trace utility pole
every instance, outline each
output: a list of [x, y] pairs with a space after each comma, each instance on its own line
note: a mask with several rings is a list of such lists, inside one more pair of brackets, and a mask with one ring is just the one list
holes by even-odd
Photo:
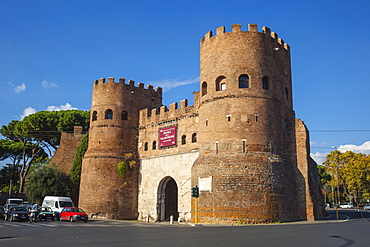
[[12, 180], [10, 179], [9, 193], [9, 197], [11, 197], [12, 184]]
[[194, 204], [195, 210], [194, 208], [195, 213], [194, 217], [195, 225], [199, 224], [198, 223], [198, 204], [199, 192], [199, 188], [197, 185], [191, 189], [192, 191], [192, 192], [191, 196], [194, 197]]

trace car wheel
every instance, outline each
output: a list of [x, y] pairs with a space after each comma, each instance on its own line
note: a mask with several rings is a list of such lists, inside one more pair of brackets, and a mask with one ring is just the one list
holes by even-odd
[[84, 223], [87, 223], [87, 220], [84, 220]]
[[70, 222], [74, 222], [73, 217], [70, 217]]

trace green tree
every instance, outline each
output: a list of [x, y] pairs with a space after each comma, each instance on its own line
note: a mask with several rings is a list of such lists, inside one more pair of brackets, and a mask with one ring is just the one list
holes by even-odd
[[326, 171], [332, 175], [333, 179], [330, 183], [332, 186], [337, 187], [337, 191], [339, 194], [339, 188], [343, 192], [343, 196], [347, 199], [353, 199], [354, 204], [358, 204], [358, 195], [361, 193], [365, 193], [365, 194], [370, 192], [370, 155], [367, 155], [359, 153], [355, 153], [351, 151], [347, 151], [343, 153], [337, 150], [335, 150], [328, 154], [324, 163]]
[[12, 164], [7, 164], [1, 168], [0, 171], [0, 190], [2, 190], [4, 192], [9, 192], [10, 185], [12, 187], [11, 190], [12, 191], [18, 191], [19, 188], [17, 184], [14, 182], [18, 180], [19, 168], [20, 167]]
[[[18, 190], [23, 186], [23, 182], [29, 171], [32, 167], [37, 165], [39, 163], [44, 163], [48, 160], [48, 156], [44, 150], [36, 144], [30, 142], [24, 143], [18, 140], [0, 139], [0, 160], [8, 159], [12, 161], [12, 164], [9, 164], [9, 169], [4, 170], [3, 172], [9, 171], [11, 173], [7, 176], [6, 174], [1, 174], [1, 180], [0, 184], [9, 184], [11, 179], [13, 184], [17, 186]], [[17, 178], [14, 177], [14, 172], [17, 172]], [[16, 183], [20, 180], [20, 184]]]
[[357, 198], [360, 192], [365, 192], [365, 193], [369, 191], [370, 173], [370, 156], [366, 156], [365, 154], [359, 153], [358, 154], [351, 151], [348, 151], [342, 154], [345, 160], [344, 173], [345, 184], [344, 188], [344, 192], [348, 198], [349, 197], [352, 196], [354, 200], [355, 204], [357, 204]]
[[74, 126], [82, 126], [87, 129], [89, 118], [89, 111], [73, 110], [69, 110], [67, 111], [56, 111], [52, 112], [46, 111], [41, 111], [26, 117], [21, 121], [13, 120], [6, 127], [4, 124], [0, 130], [0, 133], [8, 140], [20, 143], [22, 148], [21, 157], [19, 161], [21, 168], [19, 175], [19, 192], [23, 192], [24, 181], [29, 172], [31, 166], [41, 153], [47, 151], [50, 157], [57, 148], [60, 142], [61, 131], [73, 131]]
[[26, 195], [29, 201], [36, 203], [41, 204], [43, 199], [47, 195], [51, 195], [70, 196], [71, 190], [71, 182], [68, 176], [66, 175], [57, 168], [49, 165], [45, 165], [31, 172], [27, 178], [25, 189]]
[[317, 167], [320, 178], [322, 190], [322, 192], [324, 195], [325, 201], [328, 202], [329, 200], [329, 193], [333, 192], [332, 191], [332, 185], [331, 187], [329, 183], [332, 179], [332, 176], [328, 173], [326, 172], [325, 167], [321, 165], [317, 165]]
[[72, 183], [72, 195], [75, 200], [73, 201], [78, 201], [81, 173], [82, 163], [82, 159], [88, 147], [88, 132], [83, 138], [80, 143], [76, 150], [76, 152], [72, 166], [69, 176], [70, 179]]

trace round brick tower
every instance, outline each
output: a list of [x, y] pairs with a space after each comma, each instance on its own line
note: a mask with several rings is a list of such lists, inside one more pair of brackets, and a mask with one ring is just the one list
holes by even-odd
[[94, 82], [92, 94], [92, 101], [88, 148], [83, 159], [80, 189], [79, 206], [91, 214], [100, 214], [109, 218], [122, 219], [137, 219], [138, 169], [139, 165], [137, 152], [138, 136], [139, 110], [145, 108], [162, 105], [162, 89], [158, 88], [155, 90], [149, 85], [146, 90], [141, 82], [135, 88], [133, 80], [126, 84], [124, 79], [120, 79], [118, 83], [114, 83], [114, 78], [110, 77], [106, 83], [104, 78]]
[[[232, 25], [232, 32], [225, 32], [225, 27], [217, 28], [215, 37], [210, 31], [200, 42], [200, 76], [199, 131], [200, 155], [192, 169], [192, 186], [200, 184], [201, 194], [199, 201], [199, 221], [213, 223], [241, 222], [248, 223], [299, 220], [305, 219], [305, 203], [300, 191], [304, 181], [297, 168], [295, 132], [295, 114], [292, 107], [292, 91], [290, 53], [290, 47], [264, 26], [262, 32], [258, 32], [256, 24], [249, 24], [248, 31], [241, 31], [241, 24]], [[206, 185], [202, 191], [202, 185], [206, 180]]]

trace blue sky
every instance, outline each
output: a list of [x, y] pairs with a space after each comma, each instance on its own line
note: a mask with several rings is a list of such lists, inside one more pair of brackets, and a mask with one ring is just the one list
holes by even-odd
[[340, 1], [323, 0], [299, 1], [294, 0], [224, 1], [204, 1], [200, 0], [172, 1], [81, 0], [77, 1], [63, 0], [0, 0], [0, 125], [5, 125], [35, 111], [46, 110], [73, 109], [90, 110], [92, 81], [105, 77], [124, 78], [164, 88], [164, 105], [186, 99], [193, 103], [192, 91], [199, 91], [199, 41], [206, 33], [223, 25], [230, 32], [232, 24], [242, 24], [242, 30], [247, 30], [248, 23], [256, 23], [260, 29], [265, 25], [291, 46], [293, 82], [293, 102], [296, 116], [305, 122], [311, 132], [311, 154], [320, 163], [330, 151], [337, 147], [342, 151], [347, 149], [370, 154], [370, 115], [369, 98], [370, 86], [368, 75], [370, 68], [370, 0]]

